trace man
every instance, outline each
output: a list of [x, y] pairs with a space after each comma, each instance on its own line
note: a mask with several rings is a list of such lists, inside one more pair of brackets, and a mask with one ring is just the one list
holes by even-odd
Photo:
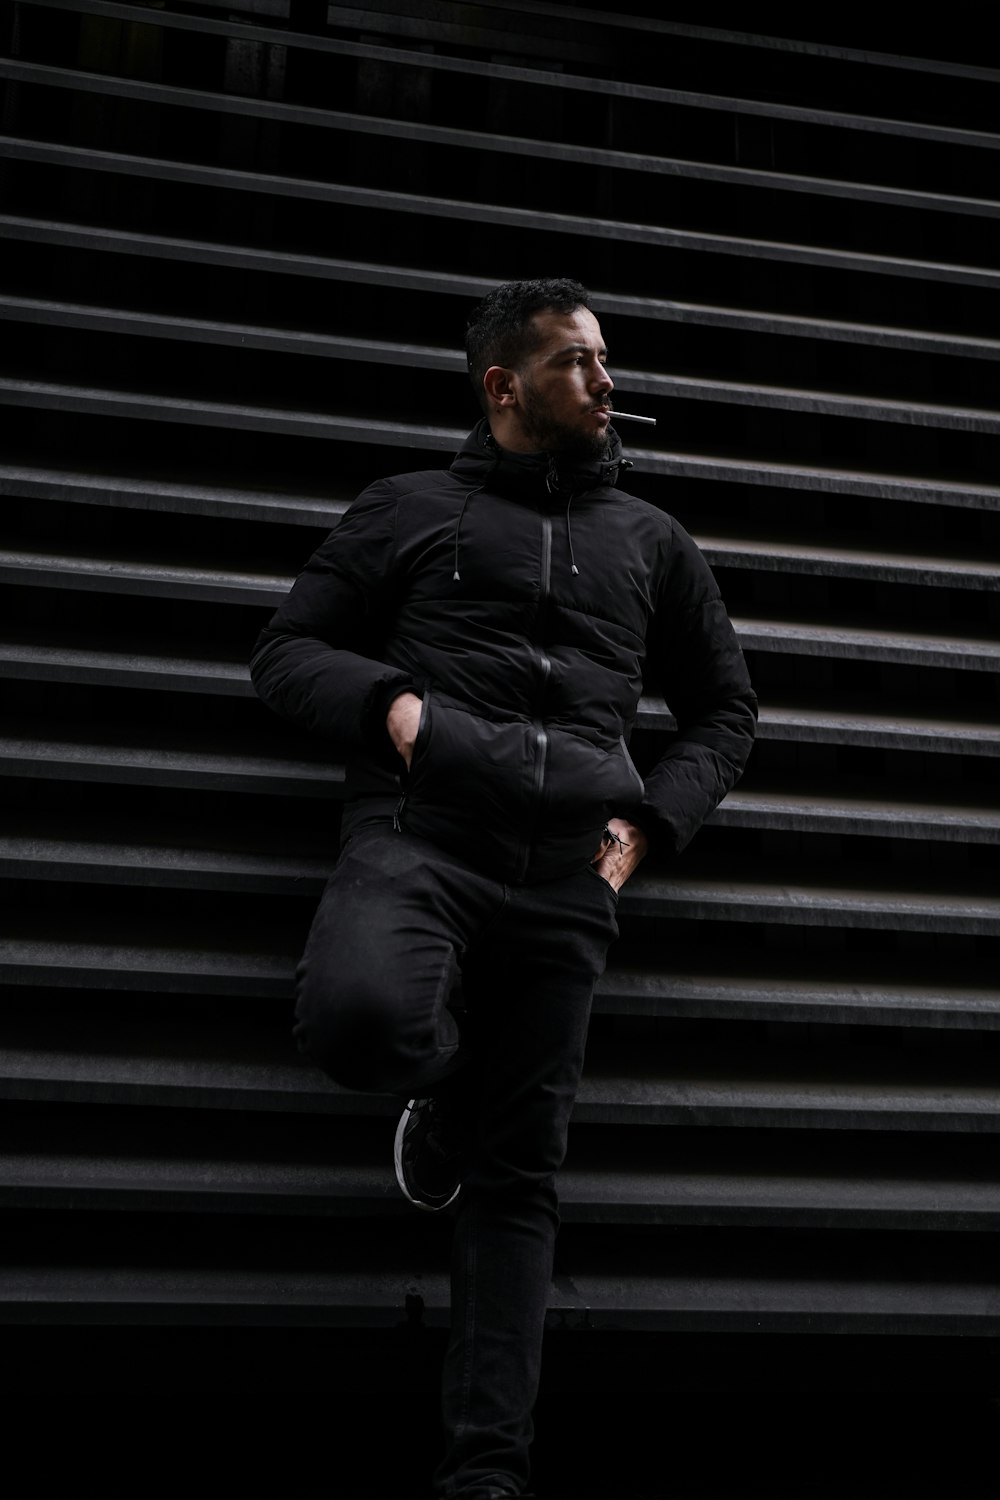
[[[427, 1210], [456, 1203], [451, 1336], [443, 1380], [447, 1452], [434, 1480], [438, 1496], [483, 1500], [524, 1494], [557, 1213], [553, 1176], [561, 1162], [582, 1064], [592, 993], [614, 935], [617, 895], [651, 845], [668, 859], [685, 845], [743, 771], [757, 715], [744, 661], [710, 571], [691, 539], [667, 514], [614, 488], [625, 462], [612, 420], [605, 346], [585, 289], [569, 279], [504, 284], [473, 312], [466, 335], [470, 374], [486, 414], [448, 470], [396, 476], [368, 487], [306, 567], [259, 641], [252, 667], [258, 693], [273, 709], [326, 738], [349, 763], [342, 855], [320, 904], [300, 968], [296, 1034], [307, 1054], [344, 1086], [412, 1095], [396, 1134], [396, 1172], [405, 1196]], [[644, 678], [665, 693], [679, 729], [644, 784], [626, 749]]]

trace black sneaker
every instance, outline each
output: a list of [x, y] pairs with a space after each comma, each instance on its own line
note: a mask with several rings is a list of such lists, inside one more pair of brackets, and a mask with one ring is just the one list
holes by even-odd
[[396, 1178], [405, 1197], [417, 1207], [431, 1211], [442, 1210], [454, 1202], [460, 1191], [464, 1155], [462, 1138], [456, 1126], [454, 1110], [435, 1098], [410, 1100], [402, 1114], [395, 1136], [394, 1159]]

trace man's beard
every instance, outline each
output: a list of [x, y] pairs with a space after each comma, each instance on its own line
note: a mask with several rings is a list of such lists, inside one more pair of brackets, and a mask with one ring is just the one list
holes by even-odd
[[562, 423], [551, 417], [544, 400], [531, 383], [525, 382], [522, 388], [522, 422], [529, 440], [536, 444], [537, 451], [544, 451], [577, 460], [603, 459], [608, 447], [608, 433], [606, 429], [591, 432]]

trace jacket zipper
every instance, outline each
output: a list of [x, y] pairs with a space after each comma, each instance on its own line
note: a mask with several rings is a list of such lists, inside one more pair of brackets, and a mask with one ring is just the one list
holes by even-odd
[[[539, 813], [544, 789], [548, 741], [548, 737], [540, 717], [534, 719], [534, 737], [535, 759], [532, 792], [534, 816]], [[543, 612], [548, 601], [551, 583], [552, 525], [549, 516], [542, 516], [541, 576], [539, 602], [539, 615]], [[551, 662], [541, 647], [537, 645], [536, 650], [541, 673], [541, 680], [538, 695], [538, 708], [543, 702], [551, 669]], [[517, 869], [518, 879], [523, 879], [528, 867], [533, 839], [529, 838], [522, 847]]]

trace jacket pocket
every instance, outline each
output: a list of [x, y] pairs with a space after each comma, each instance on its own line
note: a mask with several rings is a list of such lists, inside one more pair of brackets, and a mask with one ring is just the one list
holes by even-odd
[[415, 772], [418, 760], [422, 755], [429, 731], [431, 707], [431, 694], [428, 689], [423, 694], [417, 732], [411, 754], [411, 759], [405, 780], [407, 788]]
[[604, 745], [597, 744], [581, 735], [560, 729], [552, 732], [551, 775], [549, 781], [549, 812], [556, 818], [579, 819], [585, 823], [602, 822], [610, 812], [639, 805], [644, 794], [644, 784], [626, 749], [623, 737]]
[[537, 749], [529, 725], [519, 722], [494, 723], [426, 695], [406, 784], [402, 822], [408, 831], [457, 850], [477, 846], [508, 850], [517, 848], [529, 816]]

